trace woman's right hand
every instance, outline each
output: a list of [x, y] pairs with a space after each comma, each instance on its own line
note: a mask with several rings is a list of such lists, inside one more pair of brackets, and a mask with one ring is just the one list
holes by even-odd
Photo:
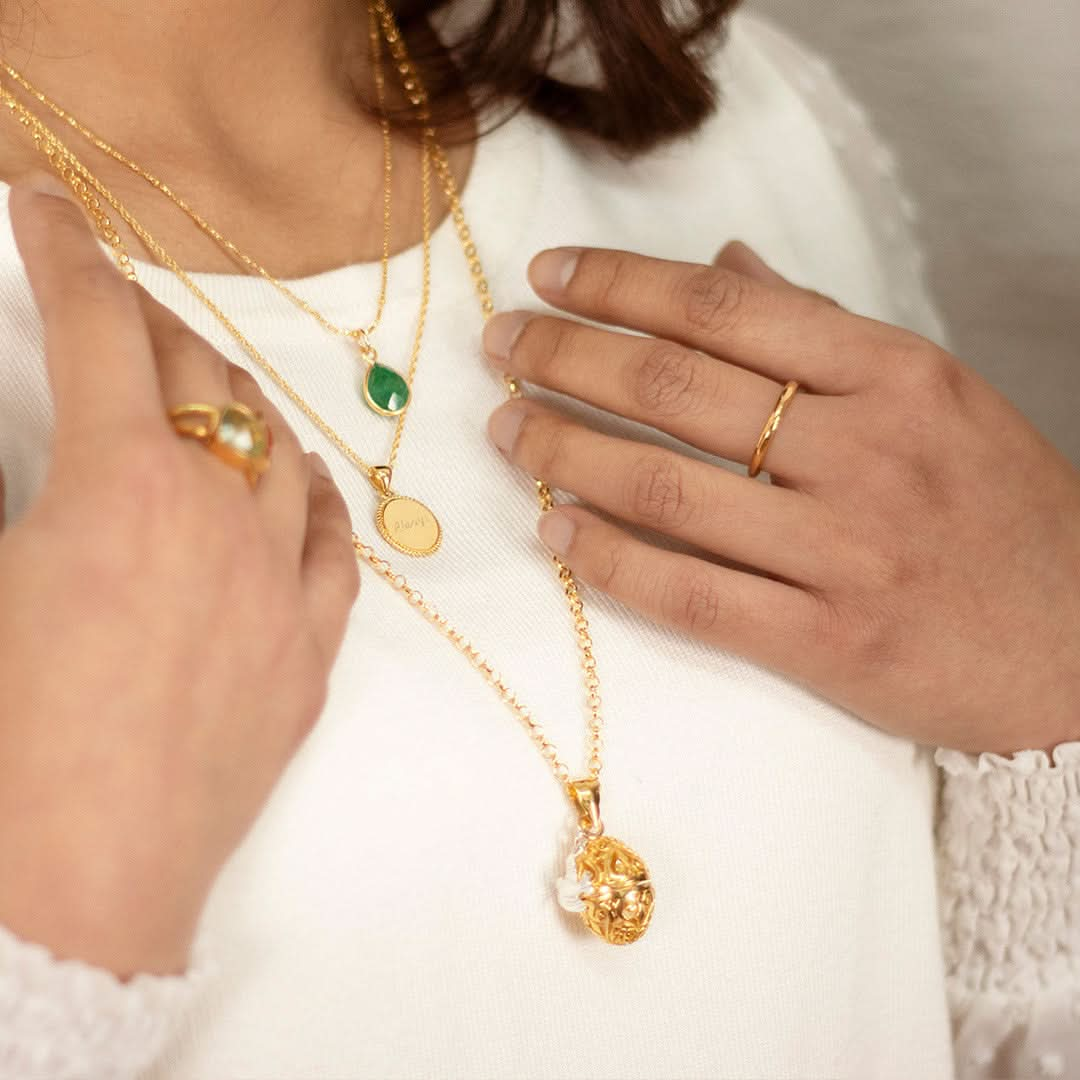
[[[174, 972], [184, 969], [202, 905], [221, 866], [250, 827], [294, 751], [318, 717], [360, 580], [347, 509], [320, 459], [304, 454], [295, 435], [249, 375], [227, 361], [142, 289], [126, 281], [102, 252], [82, 211], [54, 180], [53, 195], [22, 183], [10, 193], [14, 232], [45, 327], [46, 360], [56, 413], [55, 439], [44, 489], [23, 518], [0, 534], [0, 923], [21, 937], [127, 976], [139, 971]], [[224, 403], [236, 399], [263, 413], [273, 430], [273, 464], [252, 493], [243, 474], [174, 432], [166, 409], [182, 402]]]

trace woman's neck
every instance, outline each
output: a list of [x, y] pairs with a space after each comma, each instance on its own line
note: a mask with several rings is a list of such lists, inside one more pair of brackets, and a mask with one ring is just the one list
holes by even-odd
[[[0, 46], [4, 59], [82, 122], [174, 188], [236, 244], [280, 276], [292, 277], [376, 256], [381, 238], [377, 224], [382, 200], [381, 133], [360, 101], [371, 97], [367, 7], [361, 0], [37, 0], [31, 5], [0, 3]], [[35, 104], [35, 109], [188, 269], [230, 270], [236, 267], [142, 181], [86, 143]], [[395, 248], [407, 246], [417, 240], [419, 212], [417, 152], [408, 139], [396, 139]], [[0, 116], [0, 178], [9, 181], [42, 162], [22, 128]]]

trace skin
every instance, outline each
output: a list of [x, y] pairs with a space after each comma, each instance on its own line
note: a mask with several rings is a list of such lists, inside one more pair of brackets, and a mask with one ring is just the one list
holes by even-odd
[[[914, 336], [852, 316], [774, 276], [743, 248], [728, 248], [716, 269], [658, 262], [625, 253], [585, 252], [567, 280], [563, 253], [541, 254], [530, 271], [539, 296], [570, 314], [653, 334], [648, 342], [554, 318], [493, 320], [484, 339], [494, 363], [525, 378], [642, 421], [731, 460], [744, 463], [784, 379], [804, 381], [768, 455], [774, 484], [755, 483], [682, 455], [594, 434], [529, 401], [501, 409], [491, 428], [514, 462], [606, 512], [566, 507], [543, 517], [542, 534], [587, 581], [657, 619], [774, 667], [885, 728], [931, 743], [986, 750], [1049, 745], [1077, 735], [1080, 515], [1078, 476], [1003, 399], [954, 359]], [[44, 490], [26, 515], [0, 534], [0, 921], [22, 936], [120, 973], [181, 971], [207, 892], [318, 715], [359, 582], [342, 499], [252, 381], [111, 268], [74, 206], [18, 185], [10, 198], [14, 229], [46, 330], [46, 358], [58, 416], [54, 452]], [[37, 18], [26, 24], [1, 5], [8, 59], [137, 160], [146, 162], [275, 274], [291, 278], [378, 255], [379, 132], [354, 101], [367, 73], [351, 3], [302, 0], [36, 0]], [[241, 475], [175, 434], [165, 420], [166, 402], [237, 398], [263, 410], [275, 431], [274, 466], [253, 496]], [[100, 175], [189, 269], [236, 270], [119, 165], [100, 160]], [[395, 248], [415, 244], [419, 234], [414, 159], [398, 154]], [[0, 129], [0, 178], [17, 181], [41, 163], [7, 127]], [[680, 537], [698, 554], [674, 555], [628, 535], [619, 520]], [[340, 181], [324, 205], [310, 198], [312, 175]], [[455, 174], [466, 177], [472, 149], [454, 150]]]
[[[322, 461], [302, 452], [298, 440], [249, 375], [229, 363], [148, 294], [124, 280], [107, 259], [75, 203], [21, 186], [12, 191], [11, 213], [17, 241], [44, 323], [48, 372], [56, 409], [56, 433], [45, 487], [25, 516], [0, 532], [0, 860], [0, 922], [19, 935], [123, 974], [183, 970], [198, 917], [218, 869], [247, 832], [278, 777], [322, 710], [329, 674], [360, 584], [347, 509]], [[273, 431], [272, 467], [252, 493], [245, 477], [191, 440], [178, 439], [167, 419], [165, 402], [234, 400], [262, 411]]]
[[[361, 102], [373, 97], [366, 15], [353, 0], [261, 0], [33, 0], [0, 0], [0, 52], [5, 60], [117, 148], [158, 175], [239, 247], [279, 278], [294, 278], [380, 257], [383, 190], [381, 131]], [[186, 269], [228, 273], [245, 272], [146, 183], [72, 134], [63, 138]], [[419, 155], [412, 137], [399, 132], [394, 139], [392, 251], [414, 246], [421, 237]], [[43, 158], [17, 123], [0, 117], [0, 178], [11, 183], [43, 166]], [[463, 131], [444, 133], [455, 175], [464, 183], [472, 166], [473, 148]], [[121, 222], [114, 222], [136, 256], [143, 250]], [[397, 79], [387, 78], [391, 105], [402, 105]], [[433, 204], [437, 221], [447, 212], [441, 196]], [[373, 310], [375, 296], [357, 300]]]
[[[44, 161], [17, 123], [0, 121], [0, 179], [12, 184], [11, 219], [46, 328], [48, 365], [58, 412], [57, 443], [45, 490], [26, 516], [0, 533], [0, 906], [0, 923], [62, 956], [85, 959], [118, 973], [182, 971], [209, 887], [319, 712], [358, 579], [345, 508], [331, 481], [311, 471], [293, 434], [246, 373], [230, 365], [142, 291], [121, 280], [72, 206], [29, 194]], [[5, 60], [134, 159], [158, 174], [279, 278], [293, 278], [380, 256], [382, 132], [356, 96], [371, 93], [366, 21], [351, 0], [158, 0], [145, 5], [122, 0], [0, 0], [0, 49]], [[165, 403], [233, 399], [263, 409], [274, 431], [274, 464], [253, 501], [242, 478], [194, 443], [179, 441], [165, 421]], [[239, 268], [139, 178], [70, 135], [71, 142], [134, 214], [190, 270], [237, 273]], [[418, 154], [408, 136], [395, 142], [393, 251], [420, 242]], [[448, 150], [457, 176], [467, 178], [474, 150], [468, 143]], [[331, 179], [324, 199], [312, 198], [312, 176]], [[114, 221], [134, 256], [143, 253], [121, 222]]]
[[[583, 579], [652, 619], [776, 669], [884, 730], [924, 743], [972, 751], [1047, 748], [1080, 734], [1080, 474], [1003, 397], [952, 355], [914, 334], [845, 312], [831, 301], [785, 282], [743, 245], [732, 245], [709, 267], [657, 260], [619, 251], [563, 249], [540, 253], [528, 270], [536, 295], [557, 309], [616, 329], [587, 327], [574, 318], [522, 312], [501, 313], [488, 324], [483, 341], [490, 361], [500, 370], [653, 427], [719, 457], [745, 465], [786, 380], [801, 382], [767, 454], [771, 485], [673, 451], [599, 433], [533, 401], [503, 404], [489, 419], [490, 436], [513, 463], [590, 506], [563, 506], [541, 517], [540, 536]], [[626, 532], [623, 522], [679, 539], [692, 553], [674, 553]]]

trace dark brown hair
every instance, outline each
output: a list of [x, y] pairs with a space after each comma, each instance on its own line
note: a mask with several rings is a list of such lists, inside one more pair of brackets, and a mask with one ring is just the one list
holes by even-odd
[[[429, 89], [436, 122], [446, 127], [459, 118], [463, 91], [481, 107], [499, 102], [516, 103], [568, 129], [591, 134], [626, 152], [639, 151], [696, 128], [717, 105], [717, 90], [708, 76], [704, 53], [716, 43], [737, 0], [492, 0], [440, 50], [432, 46], [427, 20], [449, 6], [450, 0], [393, 0], [397, 17]], [[551, 70], [569, 49], [584, 50], [597, 77], [584, 83], [564, 80]]]

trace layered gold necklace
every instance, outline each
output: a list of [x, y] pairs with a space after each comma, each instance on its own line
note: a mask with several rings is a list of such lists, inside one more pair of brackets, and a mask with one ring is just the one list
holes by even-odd
[[372, 410], [387, 417], [401, 417], [390, 458], [392, 464], [412, 390], [416, 364], [421, 348], [430, 296], [431, 173], [430, 149], [426, 141], [421, 144], [421, 202], [423, 269], [419, 313], [406, 378], [380, 362], [372, 338], [380, 324], [387, 303], [392, 221], [393, 148], [391, 127], [387, 113], [385, 75], [381, 61], [382, 39], [374, 16], [369, 21], [369, 41], [377, 116], [381, 128], [383, 159], [382, 231], [379, 289], [374, 317], [365, 327], [347, 328], [335, 324], [222, 234], [161, 179], [145, 169], [80, 122], [10, 65], [0, 60], [0, 69], [88, 142], [130, 170], [175, 204], [193, 223], [219, 247], [268, 282], [290, 302], [313, 318], [327, 333], [347, 339], [356, 346], [358, 358], [365, 369], [361, 384], [363, 398]]
[[[566, 874], [555, 886], [561, 906], [580, 915], [587, 928], [611, 944], [624, 944], [639, 940], [650, 923], [656, 897], [645, 863], [631, 848], [606, 834], [599, 810], [603, 723], [599, 680], [591, 633], [581, 596], [571, 571], [557, 556], [552, 559], [572, 617], [583, 674], [588, 738], [587, 774], [575, 779], [543, 727], [474, 644], [450, 624], [446, 617], [370, 546], [353, 533], [356, 554], [455, 646], [519, 721], [568, 796], [577, 821], [576, 834], [567, 856]], [[370, 466], [331, 428], [137, 220], [57, 136], [5, 88], [0, 85], [0, 100], [30, 133], [35, 144], [80, 199], [126, 276], [137, 281], [134, 265], [102, 202], [114, 210], [152, 254], [204, 304], [251, 358], [350, 461], [366, 474], [380, 495], [379, 530], [398, 550], [407, 550], [394, 527], [400, 513], [414, 514], [406, 544], [415, 543], [414, 531], [427, 532], [422, 519], [427, 507], [391, 492], [389, 467]], [[494, 313], [494, 304], [448, 160], [430, 120], [427, 94], [386, 0], [369, 0], [369, 17], [389, 49], [407, 97], [422, 125], [421, 142], [444, 191], [485, 321]], [[542, 512], [555, 505], [547, 483], [535, 481]], [[522, 396], [520, 386], [513, 378], [504, 381], [510, 397]], [[373, 47], [372, 63], [380, 67], [380, 51]], [[8, 73], [25, 87], [26, 82], [10, 68]]]
[[[380, 27], [374, 11], [369, 10], [369, 36], [376, 101], [383, 142], [383, 221], [379, 295], [374, 320], [364, 329], [347, 330], [334, 324], [224, 236], [165, 183], [80, 122], [10, 65], [0, 62], [0, 69], [94, 146], [135, 173], [185, 213], [201, 231], [316, 320], [327, 331], [354, 341], [367, 371], [362, 379], [363, 397], [375, 412], [398, 417], [385, 465], [371, 466], [320, 418], [284, 378], [246, 341], [244, 349], [294, 402], [368, 478], [377, 495], [374, 523], [386, 542], [409, 556], [429, 556], [439, 549], [443, 532], [436, 514], [419, 499], [396, 492], [392, 484], [420, 354], [430, 300], [431, 190], [434, 144], [426, 135], [421, 141], [422, 285], [416, 329], [405, 379], [380, 363], [370, 339], [381, 320], [387, 301], [390, 249], [392, 190], [392, 142], [387, 110]], [[1, 85], [0, 99], [30, 131], [39, 149], [52, 144], [78, 175], [115, 209], [152, 255], [172, 271], [235, 337], [237, 329], [155, 239], [132, 217], [69, 148]], [[114, 228], [105, 239], [116, 252], [125, 251]], [[134, 280], [134, 268], [126, 253], [120, 269]]]

